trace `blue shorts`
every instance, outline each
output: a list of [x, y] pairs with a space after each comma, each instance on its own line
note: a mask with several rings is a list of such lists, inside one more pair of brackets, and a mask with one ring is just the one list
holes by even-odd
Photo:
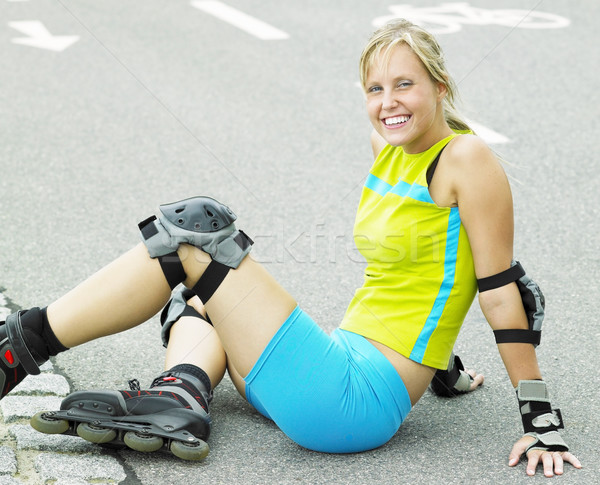
[[251, 371], [245, 379], [247, 400], [260, 412], [274, 421], [285, 434], [301, 446], [316, 451], [334, 453], [360, 452], [381, 446], [395, 434], [412, 407], [409, 395], [403, 382], [395, 369], [386, 357], [363, 337], [354, 333], [338, 329], [329, 336], [297, 306], [272, 339]]

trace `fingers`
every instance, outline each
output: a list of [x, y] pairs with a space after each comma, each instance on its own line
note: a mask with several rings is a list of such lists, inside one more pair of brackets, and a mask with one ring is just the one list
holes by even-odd
[[517, 445], [515, 445], [509, 456], [509, 466], [513, 467], [517, 465], [518, 464], [523, 453], [524, 449], [520, 450], [516, 450]]
[[[529, 476], [535, 475], [537, 466], [541, 463], [543, 467], [544, 475], [547, 477], [551, 477], [555, 475], [562, 475], [564, 471], [564, 461], [571, 463], [576, 468], [581, 468], [581, 464], [575, 456], [568, 452], [561, 453], [559, 452], [549, 452], [541, 450], [531, 450], [528, 454], [528, 460], [526, 472]], [[513, 463], [509, 459], [509, 464]], [[517, 460], [514, 464], [518, 463], [518, 460]]]
[[469, 388], [469, 391], [473, 391], [484, 383], [484, 377], [482, 374], [478, 374], [473, 370], [466, 370], [467, 374], [472, 377], [472, 381]]
[[[544, 474], [546, 477], [550, 477], [554, 476], [554, 460], [553, 458], [555, 454], [553, 453], [541, 453], [541, 459], [543, 467]], [[562, 467], [562, 459], [560, 459], [561, 465]], [[529, 469], [528, 472], [529, 474]], [[534, 472], [535, 474], [535, 469]]]
[[564, 452], [563, 454], [562, 452], [562, 457], [563, 461], [565, 461], [569, 463], [576, 468], [582, 468], [582, 466], [579, 460], [574, 455], [569, 452]]
[[516, 466], [519, 462], [519, 461], [525, 450], [534, 439], [528, 436], [525, 436], [515, 443], [510, 453], [509, 458], [509, 466]]
[[541, 457], [542, 452], [538, 450], [533, 450], [528, 453], [528, 461], [527, 465], [526, 472], [529, 476], [535, 475], [536, 469]]
[[[554, 453], [552, 454], [553, 458], [553, 463], [554, 473], [558, 475], [564, 474], [563, 473], [564, 467], [563, 458], [560, 453]], [[546, 475], [549, 476], [553, 476], [551, 475]]]

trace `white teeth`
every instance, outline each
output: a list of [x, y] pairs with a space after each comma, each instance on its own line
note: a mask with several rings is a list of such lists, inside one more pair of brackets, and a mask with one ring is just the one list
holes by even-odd
[[395, 117], [387, 118], [384, 121], [385, 124], [388, 125], [404, 123], [410, 119], [410, 116], [399, 116]]

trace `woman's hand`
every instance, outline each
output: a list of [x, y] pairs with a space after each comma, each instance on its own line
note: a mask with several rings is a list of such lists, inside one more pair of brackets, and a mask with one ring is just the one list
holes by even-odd
[[[569, 452], [552, 452], [541, 450], [532, 449], [527, 454], [527, 466], [526, 473], [531, 476], [535, 474], [537, 466], [541, 462], [543, 466], [545, 476], [550, 477], [563, 474], [564, 462], [570, 463], [576, 468], [582, 468], [580, 461], [574, 455]], [[516, 442], [509, 456], [509, 466], [516, 466], [528, 446], [536, 439], [526, 435]]]

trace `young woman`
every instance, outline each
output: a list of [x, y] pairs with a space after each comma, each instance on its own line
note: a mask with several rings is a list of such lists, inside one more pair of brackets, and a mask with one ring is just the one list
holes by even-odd
[[162, 206], [160, 216], [140, 223], [143, 242], [48, 307], [12, 314], [0, 328], [3, 396], [51, 355], [96, 338], [126, 330], [150, 318], [166, 304], [172, 291], [180, 282], [191, 291], [178, 291], [162, 313], [164, 342], [168, 344], [166, 370], [146, 391], [134, 386], [128, 391], [82, 391], [66, 397], [58, 414], [42, 413], [31, 422], [37, 429], [50, 432], [76, 432], [95, 442], [124, 442], [133, 448], [148, 451], [162, 446], [165, 437], [176, 455], [193, 459], [205, 457], [209, 424], [208, 407], [212, 391], [228, 369], [240, 393], [293, 440], [305, 447], [322, 452], [347, 453], [377, 448], [390, 439], [438, 372], [437, 392], [452, 394], [474, 390], [484, 379], [472, 372], [467, 375], [451, 352], [459, 330], [479, 286], [481, 307], [497, 338], [499, 350], [517, 395], [526, 434], [513, 447], [508, 463], [513, 467], [526, 452], [530, 475], [541, 462], [546, 475], [562, 474], [564, 461], [581, 467], [556, 430], [562, 426], [559, 413], [552, 410], [534, 351], [543, 296], [533, 292], [521, 266], [513, 261], [513, 209], [509, 183], [496, 157], [459, 117], [454, 106], [456, 88], [445, 67], [439, 45], [426, 31], [406, 21], [397, 21], [376, 32], [363, 52], [359, 68], [368, 112], [374, 130], [371, 139], [375, 159], [360, 199], [354, 230], [355, 242], [367, 261], [363, 286], [358, 289], [339, 328], [327, 336], [265, 269], [247, 256], [253, 242], [234, 226], [235, 215], [225, 205], [204, 196]]

